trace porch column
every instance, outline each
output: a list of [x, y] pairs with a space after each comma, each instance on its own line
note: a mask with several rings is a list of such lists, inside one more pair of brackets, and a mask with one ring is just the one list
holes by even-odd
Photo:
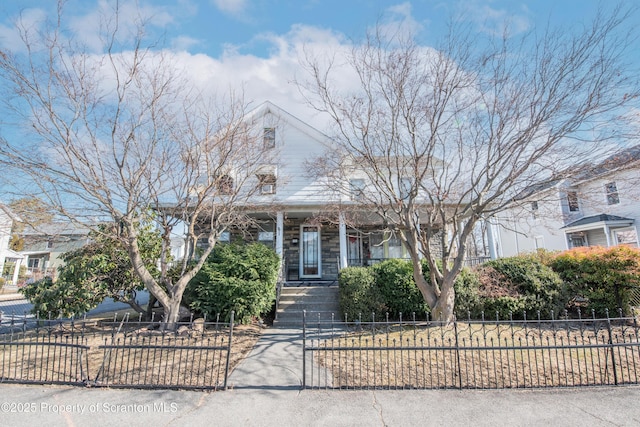
[[12, 284], [14, 287], [17, 286], [19, 277], [19, 273], [22, 261], [22, 258], [17, 258], [14, 265], [15, 265], [12, 281]]
[[279, 280], [282, 281], [284, 277], [283, 273], [285, 268], [284, 264], [283, 241], [284, 219], [284, 212], [277, 212], [276, 217], [275, 242], [275, 250], [280, 259], [280, 269]]
[[347, 251], [347, 239], [346, 224], [344, 216], [341, 212], [339, 215], [339, 251], [340, 249], [339, 267], [340, 269], [344, 268], [348, 266]]
[[484, 220], [486, 224], [487, 242], [489, 251], [489, 255], [491, 260], [497, 259], [496, 248], [494, 239], [493, 226], [490, 219], [488, 218]]
[[277, 212], [276, 219], [276, 224], [275, 247], [275, 251], [282, 259], [283, 255], [283, 239], [284, 217], [284, 212]]
[[605, 224], [604, 226], [604, 230], [606, 239], [607, 247], [611, 247], [612, 246], [611, 237], [611, 231], [608, 225]]

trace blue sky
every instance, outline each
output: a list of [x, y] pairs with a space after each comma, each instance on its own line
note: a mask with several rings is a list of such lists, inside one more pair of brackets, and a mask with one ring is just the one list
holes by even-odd
[[[586, 23], [595, 13], [600, 2], [593, 0], [349, 0], [137, 0], [140, 7], [149, 18], [155, 33], [165, 35], [167, 44], [197, 79], [218, 89], [242, 86], [248, 99], [256, 104], [268, 99], [313, 124], [312, 112], [305, 110], [292, 80], [300, 72], [298, 62], [301, 46], [310, 44], [330, 52], [348, 46], [351, 41], [361, 39], [367, 30], [378, 22], [385, 24], [402, 21], [417, 31], [422, 43], [430, 45], [444, 34], [446, 21], [453, 16], [467, 21], [477, 32], [497, 32], [507, 24], [513, 33], [539, 29], [549, 23], [568, 28]], [[0, 48], [13, 48], [11, 22], [20, 13], [28, 20], [39, 20], [55, 11], [56, 0], [5, 0], [0, 3]], [[112, 4], [114, 0], [67, 0], [65, 22], [90, 45], [96, 34], [98, 10]], [[123, 14], [128, 14], [136, 3], [132, 0], [121, 0]], [[631, 60], [640, 62], [640, 53]], [[614, 2], [604, 2], [607, 8]], [[624, 0], [630, 5], [635, 0]]]

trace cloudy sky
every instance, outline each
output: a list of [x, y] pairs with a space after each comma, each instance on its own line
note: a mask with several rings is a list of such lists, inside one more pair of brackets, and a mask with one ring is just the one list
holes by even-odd
[[[568, 28], [586, 23], [599, 7], [596, 0], [433, 0], [392, 1], [384, 0], [138, 0], [139, 8], [149, 20], [150, 26], [201, 84], [217, 90], [243, 86], [246, 98], [256, 106], [267, 99], [319, 127], [322, 123], [304, 104], [292, 80], [300, 75], [299, 58], [304, 46], [329, 52], [335, 52], [361, 40], [368, 29], [376, 24], [395, 25], [400, 22], [414, 30], [425, 45], [433, 44], [445, 33], [447, 21], [452, 18], [467, 21], [477, 32], [496, 33], [508, 26], [512, 34], [543, 28], [550, 23]], [[19, 15], [23, 20], [37, 22], [54, 14], [56, 0], [5, 0], [0, 3], [0, 48], [13, 49], [17, 42], [11, 24]], [[101, 11], [113, 6], [114, 0], [67, 0], [65, 8], [66, 25], [91, 47], [99, 48], [97, 32]], [[122, 0], [121, 15], [132, 17], [137, 3], [133, 0]]]

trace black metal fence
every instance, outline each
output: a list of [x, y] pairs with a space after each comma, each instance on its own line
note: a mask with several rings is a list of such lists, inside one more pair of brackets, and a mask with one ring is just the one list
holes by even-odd
[[447, 324], [435, 321], [383, 322], [321, 322], [305, 318], [303, 336], [304, 369], [303, 386], [309, 388], [353, 389], [436, 389], [440, 388], [483, 389], [561, 387], [636, 384], [640, 383], [640, 358], [639, 327], [634, 317], [620, 316], [616, 318], [564, 319], [553, 320], [455, 321]]
[[230, 323], [197, 319], [190, 322], [180, 323], [173, 330], [163, 330], [163, 323], [135, 321], [126, 318], [120, 321], [90, 321], [86, 319], [79, 321], [60, 321], [33, 319], [13, 319], [3, 324], [0, 336], [0, 382], [23, 383], [84, 385], [96, 387], [106, 386], [111, 387], [197, 389], [226, 389], [233, 336], [233, 312]]

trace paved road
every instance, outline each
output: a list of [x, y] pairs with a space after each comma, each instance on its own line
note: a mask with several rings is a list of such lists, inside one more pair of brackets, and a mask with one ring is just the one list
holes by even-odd
[[353, 391], [330, 391], [266, 389], [234, 389], [212, 393], [184, 391], [95, 389], [42, 386], [8, 385], [0, 383], [0, 423], [9, 426], [165, 426], [366, 426], [564, 426], [640, 426], [640, 387], [612, 387], [577, 389], [461, 391], [455, 390]]
[[[0, 301], [0, 311], [3, 312], [3, 322], [12, 317], [19, 319], [33, 317], [33, 315], [29, 313], [33, 306], [29, 301], [23, 298], [4, 301]], [[108, 298], [94, 309], [87, 313], [89, 315], [121, 310], [126, 310], [130, 308], [128, 304], [115, 302], [110, 298]], [[147, 304], [149, 299], [149, 295], [147, 291], [143, 291], [138, 293], [137, 299], [140, 304]]]

